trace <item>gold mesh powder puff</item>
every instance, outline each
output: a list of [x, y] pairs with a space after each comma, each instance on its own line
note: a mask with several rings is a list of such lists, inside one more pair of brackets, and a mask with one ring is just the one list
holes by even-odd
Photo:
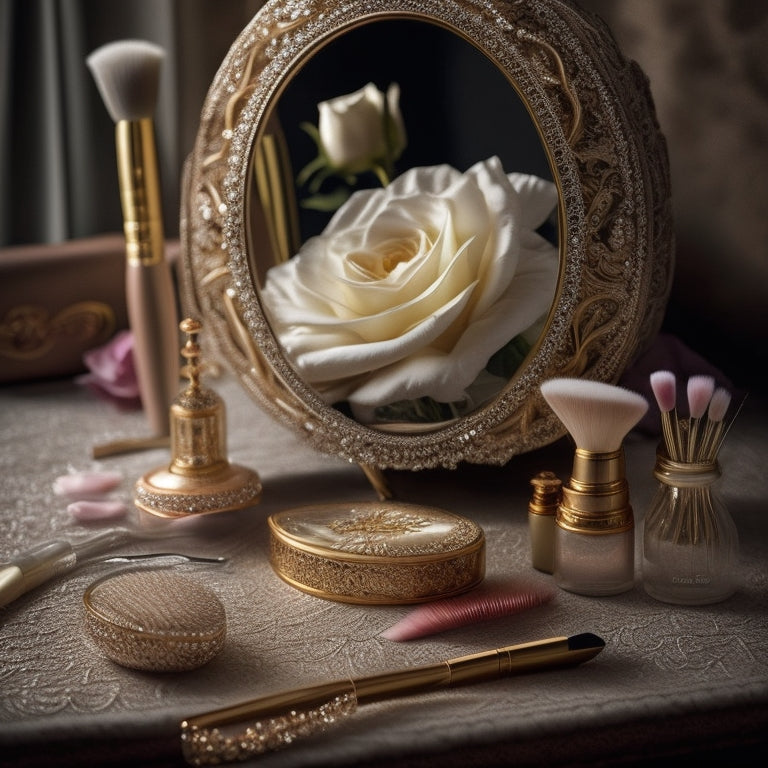
[[222, 650], [226, 633], [226, 618], [223, 606], [213, 591], [189, 577], [160, 570], [123, 572], [97, 581], [87, 589], [84, 596], [86, 628], [91, 638], [106, 657], [123, 666], [145, 671], [182, 671], [197, 668], [207, 663]]

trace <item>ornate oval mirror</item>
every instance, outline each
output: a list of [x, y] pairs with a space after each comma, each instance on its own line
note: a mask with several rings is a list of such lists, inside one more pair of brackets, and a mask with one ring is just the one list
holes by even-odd
[[[195, 148], [187, 163], [182, 216], [182, 296], [187, 314], [200, 316], [217, 350], [260, 405], [326, 451], [373, 468], [455, 467], [459, 462], [504, 463], [513, 455], [546, 445], [563, 434], [562, 426], [540, 397], [539, 384], [549, 377], [568, 375], [614, 382], [660, 326], [672, 278], [672, 234], [667, 157], [643, 74], [621, 56], [605, 27], [570, 2], [481, 0], [353, 0], [340, 6], [327, 0], [267, 3], [236, 40], [207, 94]], [[366, 149], [361, 158], [330, 161], [329, 138], [346, 135], [338, 117], [353, 114], [358, 103], [379, 109], [385, 151]], [[320, 109], [337, 129], [324, 134]]]

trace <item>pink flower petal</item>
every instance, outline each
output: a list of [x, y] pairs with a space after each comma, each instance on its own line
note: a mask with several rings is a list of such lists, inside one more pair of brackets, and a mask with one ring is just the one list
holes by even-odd
[[81, 472], [75, 472], [57, 477], [54, 483], [53, 490], [56, 495], [83, 498], [101, 495], [114, 490], [123, 480], [122, 474], [116, 471], [85, 471]]
[[79, 500], [68, 505], [67, 510], [74, 518], [80, 522], [88, 522], [115, 519], [123, 517], [128, 513], [128, 506], [122, 502], [115, 500], [91, 501], [93, 500]]

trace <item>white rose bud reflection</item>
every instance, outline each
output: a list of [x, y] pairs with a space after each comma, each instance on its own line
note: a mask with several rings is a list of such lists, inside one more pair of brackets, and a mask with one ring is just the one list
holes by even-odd
[[399, 104], [400, 90], [398, 84], [391, 84], [385, 94], [371, 82], [352, 93], [319, 103], [318, 107], [319, 117], [318, 128], [321, 146], [331, 166], [344, 172], [354, 174], [380, 166], [389, 174], [393, 162], [401, 155], [406, 143], [406, 135]]
[[381, 189], [358, 191], [338, 210], [322, 234], [309, 239], [294, 258], [267, 271], [262, 301], [276, 336], [295, 370], [331, 405], [347, 400], [356, 418], [371, 423], [376, 407], [426, 397], [441, 403], [472, 402], [471, 386], [479, 379], [491, 356], [519, 334], [536, 332], [553, 299], [559, 268], [558, 248], [535, 231], [558, 205], [555, 184], [535, 176], [505, 173], [498, 157], [491, 157], [462, 173], [447, 165], [412, 168]]

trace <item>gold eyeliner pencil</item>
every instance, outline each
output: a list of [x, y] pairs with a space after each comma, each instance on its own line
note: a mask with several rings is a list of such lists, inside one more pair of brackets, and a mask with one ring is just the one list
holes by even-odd
[[[224, 762], [241, 761], [266, 752], [281, 749], [299, 739], [326, 730], [335, 723], [354, 713], [359, 705], [449, 687], [485, 681], [546, 669], [575, 665], [590, 660], [604, 648], [604, 641], [590, 632], [568, 637], [558, 637], [491, 650], [432, 664], [360, 678], [335, 681], [270, 695], [189, 718], [181, 723], [182, 752], [187, 762], [194, 766], [217, 765]], [[224, 733], [225, 727], [245, 725], [231, 734]]]

